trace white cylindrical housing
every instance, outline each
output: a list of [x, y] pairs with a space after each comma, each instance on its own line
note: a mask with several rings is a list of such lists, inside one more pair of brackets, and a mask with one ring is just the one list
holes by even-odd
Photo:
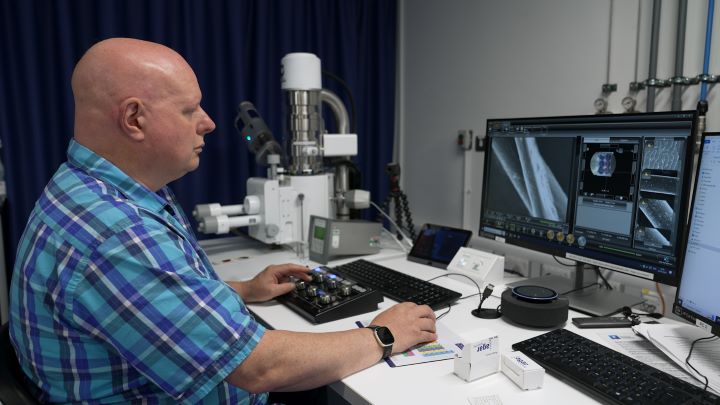
[[321, 71], [321, 64], [320, 60], [316, 55], [309, 53], [290, 53], [281, 59], [281, 88], [284, 90], [318, 90], [322, 89]]
[[262, 216], [260, 215], [232, 216], [221, 215], [217, 216], [203, 218], [199, 225], [198, 230], [203, 233], [208, 234], [226, 234], [233, 228], [256, 225], [262, 222]]
[[261, 208], [261, 202], [258, 196], [251, 195], [245, 197], [244, 202], [244, 209], [245, 213], [250, 215], [259, 213]]
[[229, 205], [223, 206], [217, 203], [211, 203], [209, 204], [205, 204], [197, 205], [193, 212], [194, 217], [199, 220], [205, 217], [217, 216], [222, 215], [229, 215], [227, 216], [246, 214], [245, 209], [243, 204], [235, 205]]

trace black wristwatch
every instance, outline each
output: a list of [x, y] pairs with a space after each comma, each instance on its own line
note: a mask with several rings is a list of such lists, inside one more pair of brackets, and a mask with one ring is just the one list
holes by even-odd
[[370, 325], [366, 328], [372, 329], [374, 333], [375, 338], [378, 343], [383, 349], [383, 354], [382, 358], [384, 359], [388, 357], [392, 354], [392, 350], [394, 342], [395, 342], [394, 337], [391, 332], [387, 327], [374, 325]]

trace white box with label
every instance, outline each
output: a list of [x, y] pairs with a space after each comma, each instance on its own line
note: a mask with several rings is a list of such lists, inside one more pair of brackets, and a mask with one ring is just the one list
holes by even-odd
[[502, 361], [501, 368], [502, 372], [518, 385], [522, 389], [527, 390], [541, 388], [543, 384], [543, 380], [545, 372], [544, 368], [538, 364], [521, 352], [517, 351], [502, 354]]
[[498, 371], [500, 366], [499, 341], [498, 334], [488, 329], [477, 329], [459, 335], [460, 340], [463, 345], [462, 353], [462, 357], [456, 357], [454, 361], [454, 373], [461, 378], [469, 382], [494, 373]]

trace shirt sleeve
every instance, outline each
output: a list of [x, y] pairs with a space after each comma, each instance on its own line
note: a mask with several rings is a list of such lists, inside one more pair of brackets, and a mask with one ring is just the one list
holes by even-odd
[[113, 346], [128, 363], [173, 398], [189, 402], [201, 399], [246, 359], [264, 334], [265, 329], [253, 319], [237, 293], [222, 281], [206, 276], [206, 272], [215, 270], [198, 268], [198, 255], [184, 238], [160, 224], [138, 224], [120, 230], [101, 244], [90, 257], [86, 270], [74, 289], [72, 315], [78, 326]]

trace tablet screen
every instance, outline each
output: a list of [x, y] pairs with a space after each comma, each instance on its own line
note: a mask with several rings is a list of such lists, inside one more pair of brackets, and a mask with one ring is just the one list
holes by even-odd
[[421, 230], [415, 241], [412, 249], [408, 256], [408, 260], [427, 264], [435, 267], [446, 268], [461, 247], [466, 247], [472, 235], [471, 231], [439, 225], [425, 224]]

